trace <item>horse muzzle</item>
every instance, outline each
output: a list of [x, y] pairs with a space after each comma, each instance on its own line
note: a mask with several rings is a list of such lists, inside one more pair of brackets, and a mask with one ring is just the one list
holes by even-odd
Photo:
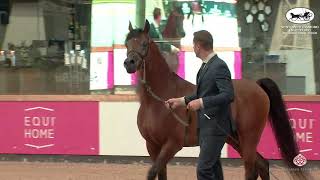
[[135, 61], [133, 59], [129, 59], [127, 58], [124, 62], [124, 66], [127, 72], [127, 73], [131, 74], [136, 72], [137, 68]]

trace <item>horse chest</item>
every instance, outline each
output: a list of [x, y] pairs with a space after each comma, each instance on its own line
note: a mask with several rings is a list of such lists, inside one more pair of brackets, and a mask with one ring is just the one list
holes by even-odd
[[148, 106], [141, 105], [138, 115], [138, 125], [139, 129], [143, 136], [148, 136], [146, 135], [153, 136], [157, 136], [157, 134], [161, 134], [163, 130], [164, 128], [165, 130], [165, 119], [164, 112], [163, 108], [155, 106], [150, 105]]

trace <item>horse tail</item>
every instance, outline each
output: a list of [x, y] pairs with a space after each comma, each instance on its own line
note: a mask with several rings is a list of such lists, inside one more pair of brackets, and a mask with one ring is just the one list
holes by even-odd
[[257, 83], [267, 94], [269, 98], [270, 102], [269, 119], [273, 132], [274, 132], [278, 147], [280, 147], [281, 154], [285, 162], [290, 168], [294, 168], [293, 171], [290, 171], [300, 179], [306, 179], [306, 176], [302, 170], [302, 169], [294, 165], [293, 160], [299, 153], [299, 149], [297, 144], [295, 140], [294, 132], [289, 121], [289, 116], [286, 110], [286, 107], [282, 97], [282, 93], [276, 83], [272, 80], [268, 78], [258, 79]]

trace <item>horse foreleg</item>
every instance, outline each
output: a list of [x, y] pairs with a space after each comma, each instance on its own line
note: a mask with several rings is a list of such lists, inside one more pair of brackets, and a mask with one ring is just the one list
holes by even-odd
[[[152, 163], [153, 164], [154, 164], [160, 152], [160, 147], [153, 144], [149, 142], [146, 142], [147, 149], [151, 159]], [[150, 169], [149, 172], [150, 174]]]
[[161, 170], [158, 175], [158, 180], [167, 180], [167, 170], [166, 166], [162, 169]]
[[158, 156], [150, 169], [149, 168], [147, 179], [150, 180], [155, 180], [156, 176], [160, 173], [159, 180], [160, 180], [160, 177], [167, 178], [161, 175], [163, 175], [163, 172], [160, 171], [166, 171], [166, 166], [170, 159], [172, 159], [177, 152], [182, 148], [182, 146], [178, 146], [177, 143], [173, 142], [168, 142], [162, 146], [159, 154], [158, 155]]
[[[156, 163], [155, 162], [159, 154], [160, 150], [161, 149], [157, 146], [147, 142], [147, 144], [146, 142], [148, 152], [152, 161], [152, 163]], [[158, 174], [158, 180], [167, 180], [167, 172], [166, 165], [163, 169], [162, 168]]]

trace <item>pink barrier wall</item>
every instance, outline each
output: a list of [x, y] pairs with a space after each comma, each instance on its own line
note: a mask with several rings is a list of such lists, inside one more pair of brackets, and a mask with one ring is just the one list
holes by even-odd
[[97, 102], [0, 102], [1, 123], [0, 136], [0, 140], [1, 144], [0, 153], [29, 154], [66, 154], [89, 155], [99, 155], [99, 103]]
[[[320, 103], [316, 102], [287, 102], [287, 109], [290, 115], [290, 120], [291, 124], [295, 131], [297, 141], [300, 147], [300, 153], [304, 155], [308, 160], [320, 160], [320, 107]], [[279, 153], [273, 133], [271, 128], [268, 122], [268, 125], [265, 129], [261, 138], [260, 143], [258, 147], [258, 151], [265, 157], [269, 159], [280, 159], [281, 157]], [[233, 150], [232, 147], [228, 147], [228, 157], [233, 158], [237, 158], [239, 157], [238, 153]]]
[[[99, 128], [99, 102], [17, 102], [0, 102], [1, 123], [0, 130], [0, 143], [1, 141], [0, 153], [17, 154], [64, 154], [87, 155], [100, 155], [99, 148]], [[287, 102], [288, 111], [291, 117], [292, 126], [295, 130], [297, 139], [300, 146], [301, 153], [309, 160], [320, 160], [320, 102]], [[281, 158], [271, 129], [268, 125], [264, 131], [259, 145], [258, 150], [263, 156], [269, 159], [277, 159]], [[227, 157], [232, 158], [239, 158], [238, 154], [230, 147], [228, 147]], [[137, 128], [136, 125], [131, 128]], [[108, 118], [108, 115], [103, 116]], [[118, 129], [113, 130], [118, 131]]]

